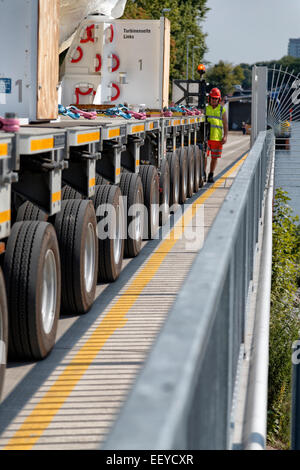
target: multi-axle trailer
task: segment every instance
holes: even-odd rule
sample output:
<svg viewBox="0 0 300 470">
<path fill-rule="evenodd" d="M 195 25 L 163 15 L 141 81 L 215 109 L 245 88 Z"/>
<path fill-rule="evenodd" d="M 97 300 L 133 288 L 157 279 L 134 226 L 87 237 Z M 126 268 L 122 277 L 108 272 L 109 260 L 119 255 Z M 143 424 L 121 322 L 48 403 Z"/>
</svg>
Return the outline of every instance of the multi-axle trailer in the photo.
<svg viewBox="0 0 300 470">
<path fill-rule="evenodd" d="M 54 346 L 60 312 L 76 315 L 87 313 L 94 301 L 97 282 L 114 282 L 120 274 L 124 257 L 131 258 L 139 255 L 143 240 L 155 238 L 160 226 L 167 224 L 170 215 L 203 185 L 203 154 L 205 150 L 207 126 L 203 112 L 177 109 L 176 113 L 167 112 L 169 95 L 170 23 L 165 17 L 158 20 L 119 20 L 124 10 L 125 0 L 76 1 L 54 0 L 1 0 L 0 40 L 5 45 L 0 73 L 0 197 L 0 394 L 7 356 L 15 359 L 38 360 L 46 357 Z M 60 71 L 58 57 L 61 52 L 66 52 Z M 116 107 L 118 101 L 125 104 Z"/>
<path fill-rule="evenodd" d="M 65 117 L 57 121 L 21 126 L 18 132 L 0 132 L 0 238 L 1 266 L 0 281 L 1 385 L 2 387 L 7 354 L 14 359 L 38 360 L 48 355 L 54 345 L 60 312 L 78 314 L 87 313 L 93 304 L 97 282 L 111 282 L 117 279 L 121 271 L 123 257 L 134 257 L 139 254 L 143 240 L 155 237 L 160 225 L 164 225 L 172 212 L 203 185 L 203 149 L 205 145 L 205 117 L 201 116 L 152 117 L 140 120 L 102 117 L 93 120 L 85 119 L 75 120 Z"/>
</svg>

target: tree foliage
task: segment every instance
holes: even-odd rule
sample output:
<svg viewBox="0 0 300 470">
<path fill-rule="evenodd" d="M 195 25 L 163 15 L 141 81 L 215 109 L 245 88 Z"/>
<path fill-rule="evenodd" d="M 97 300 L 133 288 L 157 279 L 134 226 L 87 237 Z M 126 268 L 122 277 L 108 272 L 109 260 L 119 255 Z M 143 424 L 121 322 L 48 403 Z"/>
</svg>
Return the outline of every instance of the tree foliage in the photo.
<svg viewBox="0 0 300 470">
<path fill-rule="evenodd" d="M 292 367 L 291 358 L 293 341 L 297 339 L 299 327 L 299 305 L 296 300 L 297 280 L 299 273 L 299 245 L 300 239 L 299 234 L 298 217 L 293 217 L 291 208 L 288 204 L 289 199 L 287 193 L 277 188 L 274 202 L 273 219 L 272 283 L 271 298 L 269 368 L 268 413 L 268 437 L 272 444 L 280 442 L 286 449 L 289 445 L 291 385 Z"/>
<path fill-rule="evenodd" d="M 239 65 L 243 70 L 244 74 L 244 78 L 241 84 L 243 89 L 247 90 L 251 89 L 252 79 L 252 69 L 253 65 L 262 66 L 266 66 L 270 69 L 276 68 L 278 71 L 281 65 L 282 71 L 286 70 L 296 76 L 300 73 L 300 59 L 290 56 L 285 56 L 280 59 L 268 61 L 258 62 L 254 64 L 249 64 L 243 63 Z M 268 86 L 271 87 L 271 74 L 269 74 L 269 81 Z M 288 81 L 288 74 L 286 78 Z"/>
<path fill-rule="evenodd" d="M 207 49 L 205 41 L 206 35 L 202 32 L 201 23 L 204 19 L 208 10 L 206 4 L 208 0 L 128 0 L 126 6 L 123 18 L 130 19 L 159 19 L 162 15 L 162 10 L 169 7 L 170 11 L 164 14 L 171 21 L 171 46 L 170 69 L 170 79 L 186 79 L 186 59 L 187 35 L 194 35 L 195 37 L 189 41 L 190 50 L 189 69 L 190 79 L 192 75 L 192 49 L 194 45 L 199 46 L 199 49 L 194 49 L 194 54 L 195 64 L 202 62 L 204 54 Z"/>
<path fill-rule="evenodd" d="M 234 91 L 234 85 L 240 85 L 244 78 L 244 73 L 242 67 L 238 66 L 234 66 L 230 63 L 222 61 L 219 61 L 219 63 L 211 67 L 207 70 L 206 77 L 210 88 L 217 87 L 219 88 L 223 96 L 230 94 Z"/>
</svg>

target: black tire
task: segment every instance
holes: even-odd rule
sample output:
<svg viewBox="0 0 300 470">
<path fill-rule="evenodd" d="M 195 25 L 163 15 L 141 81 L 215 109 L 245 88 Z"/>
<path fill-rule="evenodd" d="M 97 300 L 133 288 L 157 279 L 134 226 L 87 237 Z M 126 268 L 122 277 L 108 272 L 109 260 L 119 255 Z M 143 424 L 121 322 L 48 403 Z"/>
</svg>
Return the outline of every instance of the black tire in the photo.
<svg viewBox="0 0 300 470">
<path fill-rule="evenodd" d="M 109 184 L 109 181 L 102 176 L 98 174 L 96 176 L 96 185 L 102 185 Z"/>
<path fill-rule="evenodd" d="M 45 223 L 48 219 L 48 214 L 29 201 L 25 201 L 19 208 L 17 212 L 16 222 L 19 222 L 27 220 L 28 221 L 45 221 Z"/>
<path fill-rule="evenodd" d="M 54 346 L 60 309 L 61 291 L 61 272 L 58 242 L 53 226 L 47 222 L 29 221 L 14 223 L 6 248 L 3 268 L 6 286 L 9 316 L 9 357 L 13 358 L 36 360 L 46 357 Z"/>
<path fill-rule="evenodd" d="M 0 267 L 0 403 L 1 399 L 4 382 L 6 366 L 7 359 L 8 343 L 8 315 L 6 294 L 4 276 Z"/>
<path fill-rule="evenodd" d="M 187 192 L 187 196 L 188 198 L 192 197 L 194 192 L 195 168 L 194 150 L 192 146 L 189 146 L 187 149 L 188 170 L 188 179 Z"/>
<path fill-rule="evenodd" d="M 83 200 L 76 199 L 72 200 L 62 201 L 61 211 L 55 217 L 54 224 L 56 231 L 59 244 L 62 270 L 62 296 L 61 309 L 63 313 L 82 314 L 87 312 L 91 307 L 94 301 L 97 280 L 98 264 L 98 246 L 96 232 L 96 218 L 94 208 L 92 202 L 88 200 Z"/>
<path fill-rule="evenodd" d="M 82 194 L 75 190 L 75 189 L 68 185 L 64 185 L 62 189 L 62 194 L 61 196 L 62 200 L 80 199 L 84 199 L 83 198 Z"/>
<path fill-rule="evenodd" d="M 169 205 L 170 207 L 170 171 L 169 164 L 167 158 L 163 158 L 161 163 L 160 174 L 159 188 L 160 194 L 160 201 L 159 220 L 160 226 L 164 226 L 169 218 L 170 212 Z"/>
<path fill-rule="evenodd" d="M 187 149 L 185 148 L 181 148 L 180 151 L 179 155 L 180 169 L 180 186 L 179 199 L 179 203 L 181 204 L 185 203 L 187 197 L 188 175 L 188 168 L 187 153 Z"/>
<path fill-rule="evenodd" d="M 198 192 L 200 187 L 201 173 L 201 155 L 199 147 L 196 144 L 194 147 L 194 153 L 195 169 L 194 188 L 194 192 L 196 193 Z"/>
<path fill-rule="evenodd" d="M 98 282 L 113 282 L 119 277 L 122 267 L 124 252 L 125 224 L 125 211 L 120 188 L 115 185 L 102 185 L 95 188 L 95 194 L 92 199 L 95 209 L 97 217 L 97 230 L 99 254 Z M 114 213 L 111 212 L 113 209 Z"/>
<path fill-rule="evenodd" d="M 176 151 L 171 153 L 167 153 L 167 158 L 169 163 L 170 171 L 170 199 L 169 206 L 173 208 L 174 209 L 179 203 L 180 181 L 180 168 L 179 155 L 179 151 Z"/>
<path fill-rule="evenodd" d="M 147 215 L 144 227 L 144 239 L 153 239 L 155 236 L 159 228 L 159 177 L 158 173 L 156 169 L 153 165 L 140 165 L 140 173 L 142 181 L 144 192 L 144 201 L 147 211 Z"/>
<path fill-rule="evenodd" d="M 127 197 L 127 215 L 127 234 L 124 246 L 124 256 L 130 258 L 136 257 L 141 250 L 142 246 L 144 219 L 144 212 L 143 208 L 144 202 L 144 195 L 142 181 L 139 174 L 128 173 L 124 173 L 121 175 L 120 188 L 123 196 Z M 136 205 L 141 205 L 140 210 Z M 136 207 L 137 211 L 135 211 L 134 206 Z"/>
</svg>

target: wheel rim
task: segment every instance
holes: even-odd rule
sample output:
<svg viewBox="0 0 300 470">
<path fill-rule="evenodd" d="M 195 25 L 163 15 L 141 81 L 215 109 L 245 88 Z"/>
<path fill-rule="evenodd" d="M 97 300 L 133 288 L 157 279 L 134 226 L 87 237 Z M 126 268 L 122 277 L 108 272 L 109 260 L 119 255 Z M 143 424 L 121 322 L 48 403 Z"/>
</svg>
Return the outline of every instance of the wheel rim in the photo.
<svg viewBox="0 0 300 470">
<path fill-rule="evenodd" d="M 184 174 L 184 179 L 183 184 L 184 194 L 188 193 L 187 192 L 187 187 L 188 175 L 186 170 Z"/>
<path fill-rule="evenodd" d="M 174 191 L 175 203 L 177 203 L 179 199 L 179 178 L 177 177 L 175 180 L 175 186 Z M 178 173 L 176 174 L 178 175 Z"/>
<path fill-rule="evenodd" d="M 142 235 L 142 215 L 141 210 L 138 210 L 135 216 L 135 240 L 138 241 L 141 239 Z M 136 203 L 141 209 L 142 205 L 142 194 L 140 189 L 139 189 L 137 194 Z"/>
<path fill-rule="evenodd" d="M 166 184 L 164 188 L 164 211 L 167 212 L 169 204 L 170 192 L 170 186 L 166 181 Z"/>
<path fill-rule="evenodd" d="M 191 164 L 190 182 L 191 189 L 195 188 L 194 187 L 194 161 L 192 166 Z"/>
<path fill-rule="evenodd" d="M 197 184 L 199 184 L 200 178 L 200 168 L 199 161 L 197 165 L 197 169 L 196 180 Z"/>
<path fill-rule="evenodd" d="M 157 181 L 155 181 L 153 194 L 151 206 L 151 212 L 152 226 L 154 227 L 158 225 L 159 217 L 159 207 L 158 209 L 159 203 L 159 197 L 158 186 Z"/>
<path fill-rule="evenodd" d="M 51 330 L 53 325 L 56 312 L 57 290 L 57 269 L 55 257 L 53 251 L 49 249 L 46 253 L 43 271 L 42 294 L 42 318 L 43 328 L 46 334 L 49 334 Z"/>
<path fill-rule="evenodd" d="M 123 213 L 121 209 L 121 208 L 120 204 L 116 209 L 116 223 L 115 227 L 114 244 L 114 259 L 116 266 L 119 262 L 121 254 L 122 240 L 122 231 L 123 217 Z"/>
<path fill-rule="evenodd" d="M 84 275 L 86 291 L 89 292 L 91 291 L 94 282 L 95 270 L 95 235 L 93 223 L 89 223 L 87 229 L 87 233 L 85 242 L 84 259 Z"/>
</svg>

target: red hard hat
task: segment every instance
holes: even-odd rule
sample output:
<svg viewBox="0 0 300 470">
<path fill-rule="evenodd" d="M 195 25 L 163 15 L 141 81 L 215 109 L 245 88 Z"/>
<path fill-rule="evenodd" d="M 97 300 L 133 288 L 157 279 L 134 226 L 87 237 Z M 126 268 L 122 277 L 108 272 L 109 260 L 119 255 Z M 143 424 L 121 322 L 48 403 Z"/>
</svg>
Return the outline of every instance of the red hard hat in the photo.
<svg viewBox="0 0 300 470">
<path fill-rule="evenodd" d="M 210 97 L 215 98 L 221 98 L 221 93 L 219 89 L 218 88 L 214 88 L 210 91 L 209 95 Z"/>
</svg>

